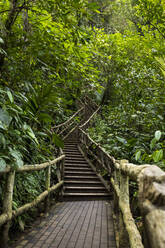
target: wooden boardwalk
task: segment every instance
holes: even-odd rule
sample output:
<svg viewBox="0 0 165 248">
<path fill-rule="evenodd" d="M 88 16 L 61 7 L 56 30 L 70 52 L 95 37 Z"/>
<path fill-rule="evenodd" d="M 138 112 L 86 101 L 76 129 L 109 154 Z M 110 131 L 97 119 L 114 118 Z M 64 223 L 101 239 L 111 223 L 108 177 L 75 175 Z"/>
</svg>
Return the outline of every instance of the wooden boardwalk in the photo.
<svg viewBox="0 0 165 248">
<path fill-rule="evenodd" d="M 116 248 L 115 241 L 113 223 L 112 214 L 112 210 L 111 203 L 107 201 L 101 200 L 99 201 L 77 201 L 63 202 L 56 204 L 56 206 L 51 209 L 49 216 L 42 221 L 39 225 L 31 230 L 28 234 L 21 238 L 20 242 L 11 247 L 18 248 L 83 248 Z"/>
</svg>

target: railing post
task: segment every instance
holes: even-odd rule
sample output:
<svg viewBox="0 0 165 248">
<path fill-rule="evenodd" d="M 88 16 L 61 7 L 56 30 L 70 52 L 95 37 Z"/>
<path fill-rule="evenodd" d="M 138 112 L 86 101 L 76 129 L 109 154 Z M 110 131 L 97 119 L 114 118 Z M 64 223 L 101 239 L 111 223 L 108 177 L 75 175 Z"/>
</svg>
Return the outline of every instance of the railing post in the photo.
<svg viewBox="0 0 165 248">
<path fill-rule="evenodd" d="M 46 190 L 48 190 L 48 192 L 50 188 L 50 184 L 51 172 L 51 166 L 48 166 L 46 169 L 46 173 L 45 171 L 46 177 L 46 183 L 45 181 Z M 50 201 L 50 197 L 49 192 L 47 196 L 45 199 L 45 213 L 47 213 L 49 209 Z"/>
<path fill-rule="evenodd" d="M 119 199 L 117 195 L 115 189 L 114 191 L 114 212 L 117 216 L 118 218 L 119 212 Z M 119 173 L 118 170 L 115 170 L 114 173 L 114 183 L 117 184 L 118 188 L 119 186 L 118 182 L 119 180 L 119 175 L 118 177 Z"/>
<path fill-rule="evenodd" d="M 3 213 L 6 213 L 10 219 L 12 216 L 12 207 L 13 193 L 14 183 L 15 175 L 15 171 L 11 171 L 13 172 L 9 172 L 6 176 L 5 191 L 4 191 L 5 193 L 3 201 Z M 0 246 L 1 248 L 5 248 L 8 247 L 8 238 L 9 240 L 8 234 L 10 226 L 10 221 L 8 221 L 8 222 L 4 224 L 1 228 L 2 228 L 2 232 L 0 242 Z"/>
<path fill-rule="evenodd" d="M 120 188 L 119 203 L 120 205 L 120 202 L 125 203 L 125 206 L 129 205 L 129 177 L 120 173 Z M 127 233 L 123 219 L 123 216 L 120 210 L 119 219 L 119 248 L 126 248 L 130 247 L 127 245 L 129 244 L 128 233 Z"/>
<path fill-rule="evenodd" d="M 164 248 L 165 246 L 165 173 L 159 168 L 157 166 L 151 165 L 143 170 L 139 176 L 138 180 L 139 184 L 139 203 L 144 223 L 144 235 L 145 247 L 154 248 Z"/>
<path fill-rule="evenodd" d="M 64 158 L 61 162 L 61 180 L 64 180 L 64 168 L 65 160 Z"/>
<path fill-rule="evenodd" d="M 61 180 L 64 180 L 64 168 L 65 160 L 64 158 L 61 162 Z M 60 192 L 61 196 L 62 197 L 60 197 L 62 202 L 63 198 L 64 187 L 62 185 L 61 194 Z"/>
</svg>

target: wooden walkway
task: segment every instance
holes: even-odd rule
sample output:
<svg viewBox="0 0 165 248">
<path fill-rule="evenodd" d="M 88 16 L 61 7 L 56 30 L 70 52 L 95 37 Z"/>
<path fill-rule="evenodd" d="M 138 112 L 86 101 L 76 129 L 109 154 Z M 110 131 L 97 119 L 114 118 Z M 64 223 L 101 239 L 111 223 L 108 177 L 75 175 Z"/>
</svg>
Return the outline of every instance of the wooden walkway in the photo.
<svg viewBox="0 0 165 248">
<path fill-rule="evenodd" d="M 20 242 L 11 247 L 18 248 L 83 248 L 114 248 L 116 247 L 115 243 L 111 203 L 107 201 L 103 201 L 74 201 L 57 203 L 51 210 L 49 216 L 44 219 L 39 225 L 31 230 L 28 234 L 21 238 Z"/>
</svg>

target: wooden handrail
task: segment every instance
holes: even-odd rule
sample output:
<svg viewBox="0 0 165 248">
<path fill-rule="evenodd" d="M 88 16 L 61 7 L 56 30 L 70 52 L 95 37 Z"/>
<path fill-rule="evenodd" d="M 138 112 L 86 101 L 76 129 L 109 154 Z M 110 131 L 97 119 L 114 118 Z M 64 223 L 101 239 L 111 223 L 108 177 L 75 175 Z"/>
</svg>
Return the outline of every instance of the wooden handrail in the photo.
<svg viewBox="0 0 165 248">
<path fill-rule="evenodd" d="M 95 115 L 96 117 L 96 115 L 99 111 L 101 107 L 100 105 L 97 109 L 90 117 L 84 124 L 79 127 L 82 129 L 84 129 L 88 127 L 91 121 L 94 117 Z"/>
<path fill-rule="evenodd" d="M 86 95 L 84 97 L 84 101 L 87 101 L 87 103 L 94 107 L 96 109 L 99 107 L 97 103 L 94 102 L 91 98 Z"/>
<path fill-rule="evenodd" d="M 124 248 L 128 247 L 128 243 L 124 244 L 123 241 L 123 236 L 128 236 L 129 244 L 130 248 L 140 248 L 144 247 L 159 248 L 165 248 L 165 235 L 164 237 L 165 229 L 165 173 L 160 168 L 155 165 L 150 165 L 146 164 L 142 165 L 137 165 L 130 163 L 126 160 L 117 160 L 104 151 L 97 143 L 93 141 L 85 131 L 79 128 L 79 137 L 81 149 L 85 152 L 86 156 L 90 156 L 94 161 L 93 165 L 95 165 L 97 171 L 106 169 L 110 176 L 111 180 L 111 184 L 114 190 L 114 198 L 115 212 L 118 207 L 121 214 L 120 216 L 119 214 L 120 224 L 123 223 L 123 228 L 121 228 L 119 237 L 118 246 L 120 248 Z M 143 224 L 145 228 L 145 241 L 146 242 L 142 243 L 142 238 L 136 225 L 131 212 L 129 200 L 129 181 L 130 179 L 138 183 L 138 201 L 141 212 L 143 219 Z"/>
<path fill-rule="evenodd" d="M 54 160 L 39 164 L 29 165 L 25 165 L 22 167 L 14 169 L 15 172 L 23 173 L 24 172 L 36 171 L 40 170 L 45 169 L 50 166 L 55 164 L 59 161 L 64 159 L 65 157 L 65 155 L 61 155 L 61 156 L 55 159 Z M 5 169 L 1 171 L 0 170 L 0 174 L 5 174 L 10 172 L 13 171 L 13 168 L 12 168 L 8 166 L 9 167 Z"/>
<path fill-rule="evenodd" d="M 53 129 L 56 129 L 66 125 L 67 124 L 73 119 L 74 119 L 74 117 L 78 115 L 84 108 L 83 106 L 82 108 L 81 108 L 69 118 L 69 119 L 62 123 L 58 125 L 53 127 Z"/>
<path fill-rule="evenodd" d="M 8 238 L 8 234 L 10 226 L 10 220 L 11 220 L 16 217 L 27 211 L 31 208 L 36 206 L 42 201 L 45 199 L 45 209 L 48 210 L 49 204 L 49 199 L 50 193 L 58 189 L 62 186 L 64 182 L 63 179 L 64 163 L 65 155 L 62 155 L 57 158 L 51 161 L 46 162 L 41 164 L 27 165 L 24 166 L 20 168 L 13 170 L 13 168 L 9 168 L 9 167 L 3 171 L 0 172 L 2 174 L 6 174 L 5 196 L 3 200 L 3 204 L 2 213 L 0 216 L 0 226 L 2 226 L 3 224 L 2 233 L 0 237 L 0 242 L 2 247 L 6 247 L 7 246 Z M 46 175 L 45 184 L 45 189 L 47 189 L 38 196 L 31 202 L 24 205 L 18 208 L 17 210 L 13 211 L 12 208 L 13 194 L 15 175 L 16 173 L 20 173 L 37 171 L 40 170 L 46 170 L 45 177 Z M 51 166 L 53 166 L 57 164 L 59 162 L 58 166 L 56 167 L 56 171 L 58 180 L 57 184 L 54 185 L 50 187 L 51 170 Z"/>
<path fill-rule="evenodd" d="M 61 136 L 60 137 L 64 140 L 71 134 L 69 133 L 72 133 L 74 129 L 76 129 L 78 125 L 76 121 L 76 117 L 82 117 L 82 115 L 84 111 L 84 107 L 83 107 L 81 108 L 73 115 L 65 122 L 59 125 L 54 127 L 53 129 L 55 129 L 56 133 Z"/>
</svg>

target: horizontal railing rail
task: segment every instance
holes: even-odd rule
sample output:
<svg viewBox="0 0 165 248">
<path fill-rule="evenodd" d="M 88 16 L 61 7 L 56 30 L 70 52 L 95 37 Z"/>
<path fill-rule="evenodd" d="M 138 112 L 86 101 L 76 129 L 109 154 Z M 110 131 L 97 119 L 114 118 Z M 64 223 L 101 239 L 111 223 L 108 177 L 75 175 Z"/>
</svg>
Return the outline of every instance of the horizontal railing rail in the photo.
<svg viewBox="0 0 165 248">
<path fill-rule="evenodd" d="M 155 165 L 137 165 L 130 163 L 126 160 L 116 160 L 101 148 L 97 143 L 93 141 L 86 132 L 79 127 L 79 139 L 81 148 L 88 158 L 93 161 L 93 164 L 98 172 L 102 173 L 105 169 L 110 177 L 111 186 L 113 187 L 114 195 L 114 211 L 118 217 L 119 233 L 117 241 L 117 246 L 121 248 L 131 247 L 132 248 L 140 248 L 144 247 L 149 248 L 161 248 L 165 247 L 165 177 L 165 173 L 160 168 Z M 129 185 L 130 180 L 136 182 L 138 185 L 138 204 L 141 211 L 142 221 L 144 230 L 142 235 L 136 225 L 136 224 L 131 211 L 129 192 Z"/>
<path fill-rule="evenodd" d="M 75 113 L 66 121 L 65 122 L 53 127 L 52 130 L 53 130 L 61 137 L 65 140 L 71 132 L 73 132 L 74 129 L 78 126 L 80 121 L 81 121 L 82 117 L 84 114 L 84 107 L 82 107 Z"/>
<path fill-rule="evenodd" d="M 62 123 L 58 125 L 53 127 L 55 129 L 57 129 L 66 125 L 72 120 L 73 120 L 75 116 L 76 116 L 82 111 L 84 107 L 81 108 L 69 118 L 69 119 Z"/>
<path fill-rule="evenodd" d="M 101 107 L 100 105 L 96 110 L 94 113 L 93 111 L 93 113 L 85 123 L 80 126 L 81 129 L 84 130 L 90 127 L 91 123 L 98 112 L 100 111 Z"/>
<path fill-rule="evenodd" d="M 33 207 L 37 206 L 41 201 L 45 200 L 45 211 L 47 211 L 49 207 L 49 203 L 50 193 L 57 190 L 61 188 L 64 182 L 63 180 L 64 172 L 64 162 L 65 156 L 66 155 L 62 154 L 59 157 L 51 161 L 46 162 L 41 164 L 27 165 L 24 166 L 20 168 L 14 169 L 10 167 L 2 171 L 0 171 L 0 175 L 1 174 L 7 175 L 5 177 L 5 188 L 3 193 L 4 197 L 3 196 L 2 212 L 0 216 L 0 226 L 2 226 L 2 232 L 0 236 L 1 246 L 1 247 L 5 247 L 7 246 L 8 238 L 8 234 L 10 226 L 10 222 L 11 220 L 27 211 Z M 45 190 L 31 202 L 27 203 L 15 210 L 14 211 L 12 207 L 13 203 L 13 194 L 14 188 L 15 174 L 18 173 L 31 172 L 38 171 L 41 170 L 45 170 Z M 57 179 L 57 183 L 54 185 L 50 185 L 51 179 L 51 167 L 55 166 L 56 164 L 56 168 L 54 168 L 56 175 Z"/>
<path fill-rule="evenodd" d="M 82 100 L 83 102 L 91 108 L 93 108 L 93 110 L 95 110 L 99 107 L 98 104 L 94 102 L 91 98 L 86 95 L 85 95 Z"/>
<path fill-rule="evenodd" d="M 52 130 L 56 132 L 56 133 L 62 137 L 64 141 L 80 124 L 86 120 L 88 120 L 91 115 L 92 115 L 94 111 L 98 111 L 100 108 L 96 103 L 87 96 L 85 96 L 80 100 L 78 105 L 81 106 L 79 110 L 70 117 L 69 119 L 62 123 L 58 125 L 53 127 Z M 86 128 L 87 124 L 87 122 L 85 125 Z"/>
</svg>

